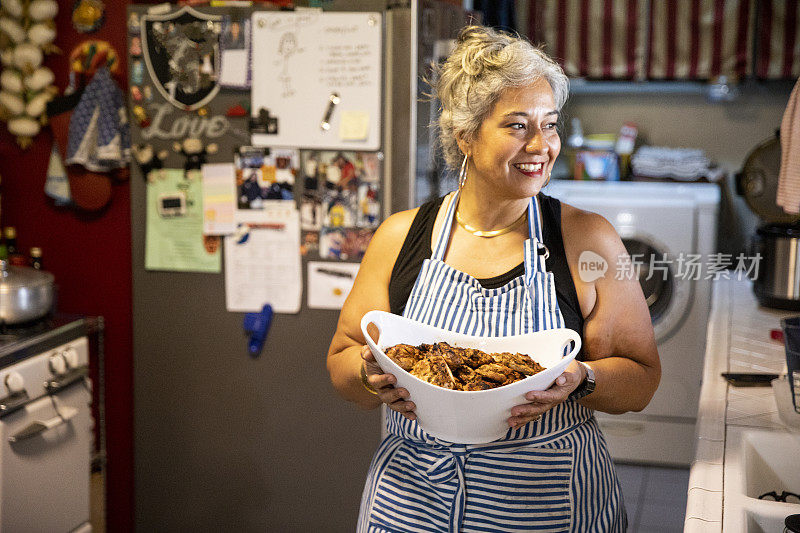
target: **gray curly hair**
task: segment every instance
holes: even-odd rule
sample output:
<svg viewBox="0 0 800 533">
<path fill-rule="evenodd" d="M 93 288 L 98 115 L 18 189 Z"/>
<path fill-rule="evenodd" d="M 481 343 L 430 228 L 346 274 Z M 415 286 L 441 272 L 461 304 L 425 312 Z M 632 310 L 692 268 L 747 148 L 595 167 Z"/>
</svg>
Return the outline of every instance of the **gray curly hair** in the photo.
<svg viewBox="0 0 800 533">
<path fill-rule="evenodd" d="M 432 86 L 441 104 L 437 136 L 445 161 L 450 168 L 456 170 L 460 167 L 463 155 L 457 143 L 457 133 L 467 139 L 473 139 L 502 92 L 508 88 L 524 86 L 543 78 L 547 80 L 553 91 L 557 110 L 561 109 L 568 97 L 569 81 L 560 66 L 543 52 L 525 39 L 485 27 L 472 25 L 461 29 L 454 49 L 442 66 L 434 66 L 434 82 Z"/>
</svg>

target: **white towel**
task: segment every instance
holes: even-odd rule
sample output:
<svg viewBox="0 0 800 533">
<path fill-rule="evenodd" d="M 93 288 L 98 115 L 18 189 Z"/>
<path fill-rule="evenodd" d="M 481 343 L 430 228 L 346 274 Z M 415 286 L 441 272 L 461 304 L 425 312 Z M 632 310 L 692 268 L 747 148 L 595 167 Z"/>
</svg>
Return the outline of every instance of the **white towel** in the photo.
<svg viewBox="0 0 800 533">
<path fill-rule="evenodd" d="M 698 149 L 643 146 L 636 151 L 631 160 L 631 167 L 634 175 L 655 178 L 672 178 L 678 180 L 695 180 L 713 175 L 711 162 L 706 156 L 703 150 Z"/>
<path fill-rule="evenodd" d="M 781 164 L 779 174 L 776 202 L 786 213 L 795 214 L 800 213 L 800 106 L 797 102 L 800 98 L 800 80 L 798 80 L 793 89 L 783 116 L 780 133 L 781 151 Z"/>
</svg>

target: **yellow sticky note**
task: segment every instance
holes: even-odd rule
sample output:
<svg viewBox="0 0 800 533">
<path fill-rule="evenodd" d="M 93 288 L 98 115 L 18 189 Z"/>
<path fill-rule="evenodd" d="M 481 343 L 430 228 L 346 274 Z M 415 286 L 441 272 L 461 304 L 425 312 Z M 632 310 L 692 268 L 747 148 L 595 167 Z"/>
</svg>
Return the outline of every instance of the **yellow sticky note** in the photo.
<svg viewBox="0 0 800 533">
<path fill-rule="evenodd" d="M 367 140 L 369 125 L 369 114 L 364 111 L 343 111 L 341 120 L 339 136 L 341 140 L 348 141 L 363 141 Z"/>
</svg>

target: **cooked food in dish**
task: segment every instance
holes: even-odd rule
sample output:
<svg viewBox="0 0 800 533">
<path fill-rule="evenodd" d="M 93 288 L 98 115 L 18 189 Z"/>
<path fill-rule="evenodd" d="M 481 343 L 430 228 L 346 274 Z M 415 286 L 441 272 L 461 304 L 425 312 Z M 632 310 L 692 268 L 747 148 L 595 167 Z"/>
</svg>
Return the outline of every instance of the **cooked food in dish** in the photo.
<svg viewBox="0 0 800 533">
<path fill-rule="evenodd" d="M 518 353 L 486 353 L 478 349 L 454 347 L 445 342 L 415 346 L 404 344 L 398 344 L 385 349 L 385 354 L 402 368 L 420 379 L 437 386 L 454 390 L 475 391 L 490 389 L 510 384 L 546 369 L 526 355 Z"/>
</svg>

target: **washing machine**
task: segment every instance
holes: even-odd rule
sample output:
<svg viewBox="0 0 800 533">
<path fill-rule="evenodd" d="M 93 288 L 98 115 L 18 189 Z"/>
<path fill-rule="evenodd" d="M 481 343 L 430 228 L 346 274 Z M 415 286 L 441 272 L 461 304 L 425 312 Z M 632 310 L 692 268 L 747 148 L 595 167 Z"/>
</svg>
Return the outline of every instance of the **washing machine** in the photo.
<svg viewBox="0 0 800 533">
<path fill-rule="evenodd" d="M 701 384 L 712 285 L 706 267 L 715 252 L 720 191 L 718 185 L 705 183 L 647 182 L 598 182 L 553 180 L 542 192 L 573 206 L 600 214 L 615 227 L 633 261 L 640 268 L 639 279 L 651 316 L 662 367 L 661 383 L 650 404 L 642 412 L 613 415 L 597 412 L 597 418 L 605 434 L 612 456 L 620 462 L 680 466 L 688 466 L 694 457 L 694 434 Z M 701 265 L 700 274 L 690 263 Z"/>
</svg>

